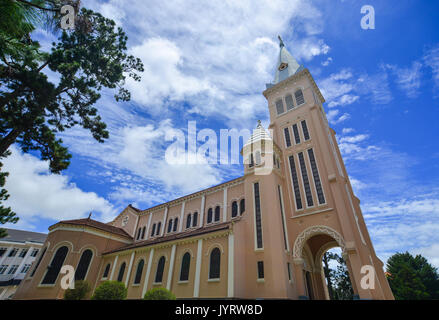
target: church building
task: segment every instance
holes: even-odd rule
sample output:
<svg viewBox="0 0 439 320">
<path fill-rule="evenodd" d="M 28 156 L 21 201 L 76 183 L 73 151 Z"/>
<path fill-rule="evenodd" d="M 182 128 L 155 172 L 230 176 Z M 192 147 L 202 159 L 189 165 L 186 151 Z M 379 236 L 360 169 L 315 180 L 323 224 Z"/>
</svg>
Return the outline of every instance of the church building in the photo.
<svg viewBox="0 0 439 320">
<path fill-rule="evenodd" d="M 111 222 L 105 223 L 90 219 L 61 221 L 49 227 L 49 234 L 37 258 L 17 290 L 14 299 L 63 299 L 64 291 L 61 287 L 61 267 L 66 264 L 75 267 L 75 280 L 86 280 L 91 286 L 90 297 L 99 284 L 107 280 L 122 281 L 128 289 L 128 299 L 141 299 L 148 290 L 158 287 L 168 288 L 179 298 L 276 299 L 329 299 L 322 263 L 323 253 L 338 246 L 347 265 L 355 299 L 394 299 L 383 270 L 383 264 L 376 255 L 360 207 L 360 200 L 355 196 L 339 150 L 334 130 L 330 128 L 323 106 L 325 100 L 308 69 L 297 63 L 280 38 L 280 49 L 274 82 L 269 84 L 263 94 L 267 100 L 270 122 L 267 132 L 260 123 L 241 151 L 244 159 L 243 175 L 238 178 L 144 210 L 129 205 Z M 366 286 L 364 280 L 364 265 L 374 271 Z"/>
</svg>

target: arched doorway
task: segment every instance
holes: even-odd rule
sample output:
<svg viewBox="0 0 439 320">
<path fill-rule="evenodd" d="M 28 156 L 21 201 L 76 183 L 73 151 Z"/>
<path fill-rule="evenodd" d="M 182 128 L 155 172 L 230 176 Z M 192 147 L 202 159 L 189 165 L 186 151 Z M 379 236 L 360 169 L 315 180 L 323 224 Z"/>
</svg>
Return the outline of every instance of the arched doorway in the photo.
<svg viewBox="0 0 439 320">
<path fill-rule="evenodd" d="M 322 262 L 325 253 L 334 248 L 339 248 L 340 257 L 345 257 L 345 244 L 344 240 L 340 234 L 332 228 L 325 226 L 313 226 L 300 233 L 295 242 L 293 248 L 293 254 L 297 276 L 301 277 L 301 284 L 298 288 L 299 294 L 299 298 L 325 300 L 330 299 L 327 280 Z M 350 274 L 350 268 L 348 260 L 346 264 Z"/>
</svg>

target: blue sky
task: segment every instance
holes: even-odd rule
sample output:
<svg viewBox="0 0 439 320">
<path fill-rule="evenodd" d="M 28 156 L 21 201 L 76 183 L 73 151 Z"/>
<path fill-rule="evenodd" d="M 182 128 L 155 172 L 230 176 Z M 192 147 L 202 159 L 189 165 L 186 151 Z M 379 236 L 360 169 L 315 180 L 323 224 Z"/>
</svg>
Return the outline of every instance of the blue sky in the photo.
<svg viewBox="0 0 439 320">
<path fill-rule="evenodd" d="M 217 131 L 222 128 L 253 129 L 260 118 L 266 128 L 269 122 L 266 100 L 262 95 L 265 84 L 273 80 L 278 49 L 277 34 L 282 35 L 286 46 L 299 62 L 309 69 L 327 101 L 325 108 L 330 122 L 335 131 L 356 194 L 360 199 L 364 216 L 378 256 L 384 261 L 397 250 L 423 254 L 439 268 L 439 157 L 437 120 L 439 113 L 439 21 L 436 16 L 439 6 L 435 1 L 271 1 L 197 1 L 85 0 L 81 5 L 94 9 L 115 20 L 129 34 L 129 52 L 141 58 L 146 67 L 141 83 L 128 82 L 127 86 L 132 93 L 132 102 L 116 103 L 110 91 L 105 91 L 97 105 L 110 130 L 110 138 L 103 145 L 93 141 L 89 133 L 78 128 L 64 133 L 62 138 L 73 154 L 71 166 L 60 175 L 49 175 L 46 164 L 33 155 L 23 155 L 13 147 L 13 155 L 4 162 L 10 174 L 6 185 L 11 195 L 9 202 L 21 218 L 19 223 L 8 227 L 46 232 L 50 225 L 61 219 L 86 217 L 91 210 L 95 218 L 109 221 L 129 203 L 143 209 L 188 193 L 240 176 L 243 170 L 241 165 L 169 165 L 164 160 L 164 153 L 170 142 L 165 141 L 165 134 L 174 130 L 186 130 L 188 121 L 197 120 L 198 130 L 208 127 Z M 360 25 L 362 6 L 368 4 L 375 8 L 375 30 L 363 30 Z M 34 35 L 48 48 L 53 36 L 38 30 Z M 48 74 L 56 82 L 56 74 Z"/>
</svg>

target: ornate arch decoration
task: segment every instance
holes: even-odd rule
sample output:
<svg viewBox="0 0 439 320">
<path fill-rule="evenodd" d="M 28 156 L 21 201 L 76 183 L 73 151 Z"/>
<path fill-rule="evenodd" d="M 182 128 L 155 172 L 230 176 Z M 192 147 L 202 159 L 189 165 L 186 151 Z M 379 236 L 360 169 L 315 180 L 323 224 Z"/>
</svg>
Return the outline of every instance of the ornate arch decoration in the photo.
<svg viewBox="0 0 439 320">
<path fill-rule="evenodd" d="M 302 253 L 304 245 L 308 239 L 316 235 L 323 234 L 327 235 L 333 238 L 341 248 L 343 253 L 345 250 L 345 243 L 343 238 L 338 232 L 331 228 L 327 226 L 322 225 L 313 226 L 308 228 L 301 232 L 294 242 L 293 251 L 293 258 L 298 259 L 302 258 Z"/>
</svg>

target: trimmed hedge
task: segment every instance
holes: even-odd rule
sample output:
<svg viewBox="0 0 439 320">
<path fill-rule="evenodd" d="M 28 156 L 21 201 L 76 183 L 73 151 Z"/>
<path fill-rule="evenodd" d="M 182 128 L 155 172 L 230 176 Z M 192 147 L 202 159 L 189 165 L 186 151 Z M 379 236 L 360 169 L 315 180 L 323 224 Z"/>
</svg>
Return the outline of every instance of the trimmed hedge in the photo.
<svg viewBox="0 0 439 320">
<path fill-rule="evenodd" d="M 96 288 L 96 289 L 94 294 L 92 298 L 92 300 L 122 300 L 126 299 L 127 295 L 127 289 L 124 284 L 124 283 L 117 281 L 106 281 L 102 283 Z"/>
<path fill-rule="evenodd" d="M 90 290 L 91 289 L 89 284 L 87 281 L 79 280 L 75 282 L 75 288 L 73 289 L 67 289 L 64 294 L 64 300 L 81 300 L 85 298 Z"/>
<path fill-rule="evenodd" d="M 146 292 L 146 293 L 143 299 L 146 300 L 176 300 L 176 298 L 174 294 L 170 291 L 165 288 L 155 288 Z"/>
</svg>

